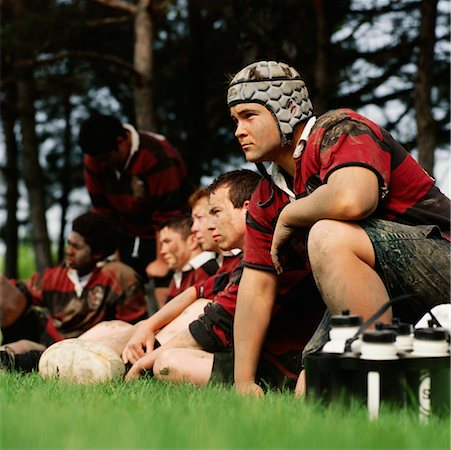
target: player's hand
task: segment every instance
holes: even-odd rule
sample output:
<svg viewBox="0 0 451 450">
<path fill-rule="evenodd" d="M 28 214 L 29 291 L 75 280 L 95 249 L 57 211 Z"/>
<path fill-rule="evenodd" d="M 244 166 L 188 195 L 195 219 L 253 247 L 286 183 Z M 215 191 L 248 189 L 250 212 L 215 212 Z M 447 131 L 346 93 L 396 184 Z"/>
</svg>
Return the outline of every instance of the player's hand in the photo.
<svg viewBox="0 0 451 450">
<path fill-rule="evenodd" d="M 305 370 L 303 369 L 300 373 L 296 384 L 295 391 L 295 397 L 297 398 L 301 398 L 305 396 L 306 390 L 306 379 Z"/>
<path fill-rule="evenodd" d="M 156 356 L 155 352 L 152 352 L 137 360 L 132 366 L 128 372 L 125 377 L 125 381 L 131 381 L 135 380 L 139 378 L 143 375 L 143 370 L 151 371 L 155 362 Z"/>
<path fill-rule="evenodd" d="M 283 272 L 282 264 L 283 262 L 280 256 L 282 248 L 287 241 L 292 237 L 294 233 L 294 229 L 289 227 L 284 224 L 283 217 L 283 211 L 280 215 L 275 228 L 273 236 L 271 251 L 271 256 L 276 270 L 278 274 Z"/>
<path fill-rule="evenodd" d="M 143 376 L 143 368 L 140 362 L 140 360 L 136 361 L 138 362 L 135 362 L 127 373 L 125 377 L 125 381 L 133 381 Z"/>
<path fill-rule="evenodd" d="M 127 343 L 122 353 L 122 359 L 125 364 L 130 363 L 134 364 L 138 360 L 147 354 L 154 350 L 155 335 L 143 322 L 137 329 L 133 335 Z"/>
<path fill-rule="evenodd" d="M 250 381 L 246 382 L 241 382 L 235 383 L 235 389 L 239 395 L 251 395 L 256 397 L 260 397 L 264 396 L 264 394 L 263 389 L 254 382 L 253 381 Z"/>
<path fill-rule="evenodd" d="M 147 265 L 146 269 L 146 273 L 149 278 L 149 279 L 156 278 L 161 278 L 166 276 L 169 272 L 169 268 L 165 261 L 164 261 L 160 259 L 156 259 Z"/>
</svg>

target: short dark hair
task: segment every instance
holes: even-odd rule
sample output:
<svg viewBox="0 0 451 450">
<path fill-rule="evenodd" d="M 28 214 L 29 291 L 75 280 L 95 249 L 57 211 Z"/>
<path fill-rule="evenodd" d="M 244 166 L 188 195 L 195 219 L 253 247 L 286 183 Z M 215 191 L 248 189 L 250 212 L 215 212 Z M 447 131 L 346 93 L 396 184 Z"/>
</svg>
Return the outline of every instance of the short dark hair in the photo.
<svg viewBox="0 0 451 450">
<path fill-rule="evenodd" d="M 104 258 L 114 253 L 118 247 L 119 233 L 117 225 L 110 219 L 106 216 L 92 211 L 88 211 L 74 219 L 72 226 L 72 230 L 80 234 L 91 249 L 93 253 L 101 253 Z"/>
<path fill-rule="evenodd" d="M 183 240 L 187 240 L 191 233 L 191 229 L 193 222 L 190 214 L 183 214 L 169 219 L 162 224 L 161 229 L 166 227 L 173 230 L 177 232 L 181 235 Z"/>
<path fill-rule="evenodd" d="M 251 196 L 262 179 L 260 175 L 255 172 L 248 169 L 240 169 L 228 172 L 227 172 L 217 177 L 209 187 L 209 192 L 210 194 L 222 187 L 229 187 L 229 198 L 235 208 L 241 208 L 246 200 L 250 200 Z"/>
<path fill-rule="evenodd" d="M 93 156 L 97 156 L 117 149 L 118 146 L 117 137 L 126 137 L 126 130 L 118 119 L 112 116 L 96 113 L 92 115 L 81 124 L 79 134 L 78 143 L 84 153 Z"/>
</svg>

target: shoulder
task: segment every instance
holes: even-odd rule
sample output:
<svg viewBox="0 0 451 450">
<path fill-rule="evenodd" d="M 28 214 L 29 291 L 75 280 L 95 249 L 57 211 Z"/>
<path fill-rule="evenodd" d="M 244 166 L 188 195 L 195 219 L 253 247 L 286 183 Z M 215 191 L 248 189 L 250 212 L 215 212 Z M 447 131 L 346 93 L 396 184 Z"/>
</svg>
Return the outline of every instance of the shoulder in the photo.
<svg viewBox="0 0 451 450">
<path fill-rule="evenodd" d="M 180 156 L 178 152 L 167 139 L 165 136 L 158 134 L 150 132 L 144 131 L 139 131 L 140 143 L 140 153 L 145 154 L 151 152 L 156 159 L 173 158 L 179 158 Z"/>
<path fill-rule="evenodd" d="M 104 264 L 101 268 L 101 273 L 107 276 L 114 277 L 120 280 L 129 280 L 127 281 L 136 280 L 138 283 L 138 277 L 136 273 L 133 268 L 119 261 L 111 261 Z"/>
<path fill-rule="evenodd" d="M 249 212 L 247 216 L 247 224 L 253 228 L 253 225 L 259 224 L 265 228 L 269 228 L 272 232 L 273 225 L 281 210 L 289 201 L 289 197 L 279 188 L 268 180 L 263 178 L 252 197 L 249 206 Z"/>
</svg>

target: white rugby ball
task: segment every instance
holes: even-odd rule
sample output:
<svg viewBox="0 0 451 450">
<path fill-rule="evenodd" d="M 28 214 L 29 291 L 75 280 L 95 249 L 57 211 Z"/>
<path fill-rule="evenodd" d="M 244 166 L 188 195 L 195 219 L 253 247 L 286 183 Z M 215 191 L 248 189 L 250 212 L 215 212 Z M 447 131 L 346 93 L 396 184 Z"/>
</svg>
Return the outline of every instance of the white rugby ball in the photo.
<svg viewBox="0 0 451 450">
<path fill-rule="evenodd" d="M 72 383 L 81 384 L 88 384 L 109 381 L 117 377 L 122 377 L 125 373 L 125 366 L 120 356 L 107 346 L 98 342 L 81 339 L 66 339 L 52 345 L 42 353 L 39 363 L 39 372 L 42 378 L 58 378 Z"/>
</svg>

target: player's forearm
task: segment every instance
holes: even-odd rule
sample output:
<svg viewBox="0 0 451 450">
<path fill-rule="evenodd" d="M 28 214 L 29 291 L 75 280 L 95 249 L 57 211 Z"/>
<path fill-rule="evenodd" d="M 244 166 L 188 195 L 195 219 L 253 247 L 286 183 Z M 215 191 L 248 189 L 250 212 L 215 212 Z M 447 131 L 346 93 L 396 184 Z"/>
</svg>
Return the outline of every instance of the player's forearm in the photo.
<svg viewBox="0 0 451 450">
<path fill-rule="evenodd" d="M 273 289 L 271 287 L 260 289 L 254 285 L 252 281 L 247 282 L 243 273 L 244 285 L 240 285 L 238 296 L 234 326 L 235 368 L 235 383 L 237 384 L 251 381 L 255 381 L 257 367 L 266 333 L 270 320 L 275 297 Z"/>
<path fill-rule="evenodd" d="M 190 305 L 197 299 L 196 290 L 194 287 L 190 287 L 175 297 L 154 314 L 150 318 L 146 319 L 147 324 L 146 325 L 151 331 L 155 332 L 163 327 L 173 320 L 178 316 Z"/>
</svg>

